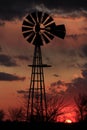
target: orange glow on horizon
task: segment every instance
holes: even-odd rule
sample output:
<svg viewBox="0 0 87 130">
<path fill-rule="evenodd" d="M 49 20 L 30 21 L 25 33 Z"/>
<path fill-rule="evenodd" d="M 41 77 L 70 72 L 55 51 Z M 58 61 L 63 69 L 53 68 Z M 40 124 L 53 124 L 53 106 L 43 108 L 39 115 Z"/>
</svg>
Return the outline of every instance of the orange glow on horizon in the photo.
<svg viewBox="0 0 87 130">
<path fill-rule="evenodd" d="M 68 119 L 67 120 L 66 118 L 65 123 L 72 123 L 72 120 Z"/>
</svg>

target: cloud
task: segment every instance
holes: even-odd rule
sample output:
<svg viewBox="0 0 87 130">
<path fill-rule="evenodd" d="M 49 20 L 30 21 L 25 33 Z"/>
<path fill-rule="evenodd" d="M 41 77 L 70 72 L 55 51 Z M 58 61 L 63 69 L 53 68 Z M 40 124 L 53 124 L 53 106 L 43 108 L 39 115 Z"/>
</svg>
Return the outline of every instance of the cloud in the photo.
<svg viewBox="0 0 87 130">
<path fill-rule="evenodd" d="M 2 47 L 0 45 L 0 52 L 2 52 Z"/>
<path fill-rule="evenodd" d="M 78 63 L 70 63 L 68 66 L 68 68 L 83 68 L 81 67 L 83 66 Z"/>
<path fill-rule="evenodd" d="M 47 98 L 54 96 L 55 97 L 56 96 L 60 96 L 58 95 L 63 96 L 64 96 L 67 102 L 71 101 L 76 96 L 80 93 L 83 93 L 81 94 L 86 93 L 87 95 L 87 69 L 85 69 L 81 71 L 81 77 L 74 78 L 73 80 L 69 82 L 64 82 L 66 81 L 59 80 L 55 82 L 52 82 L 49 87 L 49 90 L 46 92 Z M 17 93 L 19 94 L 23 94 L 25 98 L 26 97 L 28 96 L 28 90 L 18 90 Z"/>
<path fill-rule="evenodd" d="M 24 81 L 25 79 L 25 77 L 20 77 L 16 75 L 11 74 L 3 72 L 0 72 L 0 81 L 18 81 L 19 80 Z"/>
<path fill-rule="evenodd" d="M 79 9 L 71 11 L 70 10 L 65 12 L 66 13 L 62 12 L 63 13 L 65 14 L 61 17 L 69 19 L 71 19 L 69 18 L 73 19 L 82 17 L 87 18 L 87 11 L 81 8 L 82 9 L 77 10 Z M 61 14 L 61 13 L 60 12 L 60 14 Z M 84 20 L 85 22 L 85 19 Z"/>
<path fill-rule="evenodd" d="M 29 57 L 22 55 L 18 55 L 20 56 L 14 56 L 17 58 L 21 60 L 24 60 L 29 61 Z"/>
<path fill-rule="evenodd" d="M 64 66 L 68 68 L 66 69 L 75 68 L 80 68 L 80 63 L 81 65 L 80 61 L 80 57 L 79 54 L 80 56 L 79 52 L 80 53 L 78 48 L 69 47 L 65 48 L 61 48 L 58 50 L 60 55 L 61 55 L 61 62 L 60 66 L 64 65 L 62 66 L 66 65 Z"/>
<path fill-rule="evenodd" d="M 87 63 L 83 64 L 82 68 L 85 69 L 87 69 Z"/>
<path fill-rule="evenodd" d="M 57 74 L 52 75 L 55 77 L 59 77 L 59 75 Z"/>
<path fill-rule="evenodd" d="M 87 31 L 87 27 L 84 27 L 83 30 Z"/>
<path fill-rule="evenodd" d="M 5 24 L 6 23 L 0 20 L 0 26 L 4 26 Z"/>
<path fill-rule="evenodd" d="M 83 70 L 82 72 L 82 76 L 86 79 L 87 79 L 87 70 Z"/>
<path fill-rule="evenodd" d="M 22 90 L 18 90 L 17 93 L 20 94 L 24 94 L 28 93 L 28 91 Z"/>
<path fill-rule="evenodd" d="M 77 39 L 84 36 L 87 37 L 87 33 L 83 33 L 81 34 L 74 34 L 66 35 L 67 38 L 72 38 L 74 40 L 79 40 Z"/>
<path fill-rule="evenodd" d="M 53 87 L 56 86 L 64 85 L 64 82 L 60 80 L 59 80 L 56 82 L 51 83 L 52 88 Z"/>
<path fill-rule="evenodd" d="M 86 9 L 86 3 L 85 5 L 86 1 L 87 0 L 76 0 L 78 1 L 72 0 L 71 1 L 65 0 L 67 1 L 63 0 L 57 0 L 59 1 L 53 0 L 51 3 L 50 0 L 44 0 L 43 4 L 48 7 L 51 8 L 58 8 L 56 9 L 61 8 L 68 10 L 72 9 L 70 10 L 76 9 L 80 9 L 81 8 Z"/>
<path fill-rule="evenodd" d="M 87 11 L 86 13 L 87 9 L 86 0 L 70 0 L 72 1 L 66 0 L 67 1 L 63 0 L 52 0 L 54 1 L 47 0 L 41 1 L 43 0 L 21 0 L 23 1 L 19 0 L 11 1 L 12 0 L 5 1 L 7 0 L 1 0 L 0 3 L 0 19 L 5 20 L 13 20 L 15 18 L 20 18 L 26 13 L 33 9 L 34 11 L 35 7 L 37 9 L 41 9 L 39 8 L 46 10 L 46 11 L 49 10 L 50 10 L 50 12 L 54 11 L 58 11 L 58 10 L 63 13 L 71 11 L 72 12 L 76 10 L 84 10 L 83 12 L 86 17 L 87 17 Z M 42 6 L 42 4 L 44 8 L 41 8 Z M 60 11 L 61 10 L 63 11 Z"/>
<path fill-rule="evenodd" d="M 51 94 L 55 95 L 58 94 L 62 94 L 66 91 L 67 87 L 65 82 L 60 80 L 59 80 L 56 82 L 51 83 L 50 87 L 49 88 L 49 92 L 50 90 Z"/>
<path fill-rule="evenodd" d="M 53 95 L 57 94 L 64 95 L 66 96 L 64 97 L 73 98 L 79 94 L 80 93 L 86 93 L 87 95 L 87 68 L 82 70 L 81 71 L 81 76 L 73 79 L 73 80 L 70 81 L 72 82 L 67 82 L 60 80 L 57 81 L 52 83 L 51 84 L 49 88 L 49 90 Z"/>
<path fill-rule="evenodd" d="M 82 45 L 80 49 L 82 53 L 81 54 L 82 56 L 87 58 L 87 44 L 83 44 L 85 45 Z"/>
<path fill-rule="evenodd" d="M 76 34 L 73 34 L 65 36 L 68 38 L 71 38 L 75 40 L 79 40 L 78 39 L 79 36 Z"/>
<path fill-rule="evenodd" d="M 65 93 L 72 97 L 74 97 L 78 95 L 80 93 L 84 94 L 82 93 L 87 94 L 87 69 L 85 69 L 81 71 L 81 75 L 83 76 L 75 78 L 68 84 L 65 85 L 67 85 L 67 89 Z"/>
<path fill-rule="evenodd" d="M 13 66 L 17 66 L 16 61 L 14 60 L 9 56 L 4 54 L 0 54 L 0 65 L 3 65 L 9 67 Z"/>
</svg>

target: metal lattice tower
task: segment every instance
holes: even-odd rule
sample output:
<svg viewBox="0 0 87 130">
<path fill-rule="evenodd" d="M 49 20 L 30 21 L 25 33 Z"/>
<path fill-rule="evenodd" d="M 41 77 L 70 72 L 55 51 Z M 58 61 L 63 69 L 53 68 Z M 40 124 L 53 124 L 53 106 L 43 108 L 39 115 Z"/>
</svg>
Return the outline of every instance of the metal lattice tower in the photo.
<svg viewBox="0 0 87 130">
<path fill-rule="evenodd" d="M 27 114 L 27 118 L 29 117 L 29 113 L 30 113 L 30 117 L 33 118 L 35 118 L 30 120 L 42 121 L 46 121 L 47 117 L 47 109 L 46 96 L 45 89 L 44 76 L 43 67 L 50 67 L 50 66 L 43 64 L 42 61 L 41 47 L 39 46 L 35 46 L 33 61 L 33 65 L 28 65 L 33 68 L 32 69 L 31 79 L 29 92 L 28 105 Z"/>
<path fill-rule="evenodd" d="M 33 60 L 33 64 L 28 66 L 32 67 L 31 79 L 30 83 L 28 99 L 27 114 L 27 121 L 39 121 L 37 122 L 43 121 L 47 121 L 47 111 L 46 94 L 45 89 L 44 76 L 43 67 L 51 67 L 50 65 L 44 64 L 42 63 L 42 59 L 41 46 L 45 43 L 47 44 L 56 36 L 62 39 L 64 39 L 65 35 L 66 32 L 65 27 L 62 23 L 62 25 L 56 25 L 52 17 L 46 13 L 38 11 L 34 12 L 33 12 L 27 15 L 24 20 L 22 26 L 22 32 L 24 37 L 28 42 L 33 44 L 35 46 Z"/>
</svg>

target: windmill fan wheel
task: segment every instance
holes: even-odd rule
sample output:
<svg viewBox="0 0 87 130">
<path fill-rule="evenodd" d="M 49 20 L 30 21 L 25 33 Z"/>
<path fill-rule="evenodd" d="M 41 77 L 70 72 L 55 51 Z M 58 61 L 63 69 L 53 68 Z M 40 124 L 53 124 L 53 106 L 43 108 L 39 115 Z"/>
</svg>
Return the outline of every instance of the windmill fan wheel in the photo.
<svg viewBox="0 0 87 130">
<path fill-rule="evenodd" d="M 37 12 L 33 12 L 27 15 L 24 20 L 22 24 L 22 32 L 24 37 L 24 39 L 25 37 L 28 42 L 34 44 L 32 45 L 36 45 L 40 46 L 44 44 L 42 43 L 46 43 L 46 44 L 48 43 L 56 36 L 60 38 L 64 39 L 65 35 L 66 32 L 65 27 L 62 23 L 62 25 L 56 25 L 53 19 L 49 14 L 38 11 Z"/>
</svg>

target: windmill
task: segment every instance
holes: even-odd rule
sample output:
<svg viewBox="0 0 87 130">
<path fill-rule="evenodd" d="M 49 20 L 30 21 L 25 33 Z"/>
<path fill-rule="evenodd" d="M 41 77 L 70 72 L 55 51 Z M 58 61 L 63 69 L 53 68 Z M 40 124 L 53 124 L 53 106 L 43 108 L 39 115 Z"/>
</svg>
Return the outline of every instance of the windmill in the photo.
<svg viewBox="0 0 87 130">
<path fill-rule="evenodd" d="M 34 11 L 30 13 L 24 18 L 22 25 L 22 32 L 24 37 L 27 41 L 35 46 L 34 51 L 33 61 L 32 65 L 27 65 L 30 67 L 32 67 L 31 79 L 30 84 L 28 98 L 27 115 L 27 121 L 46 121 L 47 119 L 47 110 L 46 95 L 45 88 L 44 75 L 43 68 L 46 67 L 51 67 L 50 65 L 44 64 L 43 65 L 42 60 L 41 45 L 42 47 L 45 43 L 47 44 L 56 36 L 62 39 L 64 39 L 66 32 L 64 24 L 60 25 L 56 25 L 53 19 L 50 15 L 45 12 L 35 11 Z"/>
</svg>

